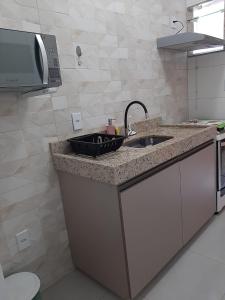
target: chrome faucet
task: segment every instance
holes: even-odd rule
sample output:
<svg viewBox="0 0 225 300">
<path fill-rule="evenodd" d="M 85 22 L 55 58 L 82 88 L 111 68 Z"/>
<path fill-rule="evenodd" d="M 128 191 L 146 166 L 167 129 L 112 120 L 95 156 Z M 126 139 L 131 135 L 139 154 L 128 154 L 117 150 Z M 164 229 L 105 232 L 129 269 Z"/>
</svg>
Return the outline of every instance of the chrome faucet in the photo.
<svg viewBox="0 0 225 300">
<path fill-rule="evenodd" d="M 145 118 L 148 119 L 149 117 L 148 111 L 146 107 L 142 102 L 138 101 L 133 101 L 129 103 L 126 108 L 125 113 L 124 121 L 125 135 L 126 137 L 131 136 L 136 134 L 136 133 L 132 128 L 130 123 L 128 127 L 127 120 L 127 119 L 129 108 L 134 104 L 138 104 L 142 106 L 144 110 L 145 114 Z"/>
</svg>

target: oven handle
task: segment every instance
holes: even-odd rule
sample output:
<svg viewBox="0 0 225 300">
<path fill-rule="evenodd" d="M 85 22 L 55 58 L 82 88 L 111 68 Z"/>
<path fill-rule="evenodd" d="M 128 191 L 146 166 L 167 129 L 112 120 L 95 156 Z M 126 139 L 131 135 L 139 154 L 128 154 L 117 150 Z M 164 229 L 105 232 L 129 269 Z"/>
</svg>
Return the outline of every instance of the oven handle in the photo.
<svg viewBox="0 0 225 300">
<path fill-rule="evenodd" d="M 220 191 L 222 187 L 221 184 L 221 141 L 218 141 L 217 144 L 217 149 L 218 165 L 218 185 Z"/>
<path fill-rule="evenodd" d="M 42 38 L 40 34 L 36 34 L 36 39 L 38 43 L 41 53 L 43 64 L 43 84 L 46 85 L 48 84 L 48 75 L 49 77 L 48 71 L 49 73 L 48 68 L 48 61 L 47 54 L 44 43 L 43 42 Z"/>
</svg>

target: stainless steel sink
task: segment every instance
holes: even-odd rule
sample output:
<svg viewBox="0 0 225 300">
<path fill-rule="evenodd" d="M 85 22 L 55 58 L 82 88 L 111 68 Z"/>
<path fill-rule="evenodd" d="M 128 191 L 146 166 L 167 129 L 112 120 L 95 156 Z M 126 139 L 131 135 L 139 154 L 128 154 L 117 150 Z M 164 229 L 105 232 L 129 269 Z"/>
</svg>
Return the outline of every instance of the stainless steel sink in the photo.
<svg viewBox="0 0 225 300">
<path fill-rule="evenodd" d="M 129 142 L 127 142 L 124 146 L 136 148 L 144 148 L 151 145 L 152 146 L 153 146 L 171 139 L 174 137 L 170 136 L 164 136 L 152 135 L 150 136 L 142 137 L 135 140 L 133 140 Z"/>
</svg>

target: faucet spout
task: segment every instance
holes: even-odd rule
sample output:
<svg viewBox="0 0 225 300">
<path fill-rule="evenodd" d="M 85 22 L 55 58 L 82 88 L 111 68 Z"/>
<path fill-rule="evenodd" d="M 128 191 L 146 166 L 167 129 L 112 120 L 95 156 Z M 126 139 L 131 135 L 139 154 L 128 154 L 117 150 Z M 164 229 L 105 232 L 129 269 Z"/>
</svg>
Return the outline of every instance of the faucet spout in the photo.
<svg viewBox="0 0 225 300">
<path fill-rule="evenodd" d="M 149 117 L 148 111 L 145 105 L 140 101 L 133 101 L 129 103 L 126 108 L 125 113 L 124 120 L 125 136 L 128 137 L 129 135 L 128 128 L 128 124 L 127 120 L 128 114 L 129 109 L 132 105 L 137 104 L 141 105 L 143 107 L 145 114 L 145 118 L 148 119 Z"/>
</svg>

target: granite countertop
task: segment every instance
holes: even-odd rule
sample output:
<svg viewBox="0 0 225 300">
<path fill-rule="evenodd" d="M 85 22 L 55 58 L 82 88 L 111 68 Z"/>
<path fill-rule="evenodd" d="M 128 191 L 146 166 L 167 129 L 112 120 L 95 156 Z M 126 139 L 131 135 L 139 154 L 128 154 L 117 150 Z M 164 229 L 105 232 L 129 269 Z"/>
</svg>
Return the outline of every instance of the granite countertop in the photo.
<svg viewBox="0 0 225 300">
<path fill-rule="evenodd" d="M 69 143 L 65 141 L 50 144 L 50 147 L 55 167 L 58 170 L 72 174 L 81 176 L 109 184 L 115 185 L 119 185 L 155 167 L 198 146 L 216 137 L 216 127 L 202 127 L 190 125 L 166 125 L 160 126 L 160 119 L 158 118 L 136 124 L 137 135 L 127 139 L 122 147 L 117 151 L 95 158 L 77 155 L 72 153 Z M 126 147 L 126 142 L 146 135 L 160 135 L 173 136 L 173 138 L 160 144 L 143 148 L 138 148 Z"/>
</svg>

